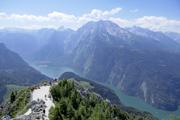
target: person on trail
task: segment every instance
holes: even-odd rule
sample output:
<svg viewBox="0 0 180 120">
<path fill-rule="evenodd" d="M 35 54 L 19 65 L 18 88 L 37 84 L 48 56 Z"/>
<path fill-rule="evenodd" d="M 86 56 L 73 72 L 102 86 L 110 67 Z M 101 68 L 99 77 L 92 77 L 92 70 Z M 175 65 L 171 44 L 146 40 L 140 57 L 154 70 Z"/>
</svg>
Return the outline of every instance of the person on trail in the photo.
<svg viewBox="0 0 180 120">
<path fill-rule="evenodd" d="M 43 111 L 44 115 L 45 113 L 45 108 Z"/>
<path fill-rule="evenodd" d="M 47 95 L 45 93 L 45 100 L 47 100 Z"/>
</svg>

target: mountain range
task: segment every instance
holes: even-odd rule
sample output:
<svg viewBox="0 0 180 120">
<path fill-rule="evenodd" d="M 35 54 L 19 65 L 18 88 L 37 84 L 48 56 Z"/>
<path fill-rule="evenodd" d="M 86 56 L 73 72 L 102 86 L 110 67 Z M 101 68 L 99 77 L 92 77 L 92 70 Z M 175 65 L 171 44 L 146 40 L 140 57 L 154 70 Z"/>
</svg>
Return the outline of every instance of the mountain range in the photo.
<svg viewBox="0 0 180 120">
<path fill-rule="evenodd" d="M 0 41 L 6 44 L 10 49 L 15 51 L 30 62 L 40 62 L 59 67 L 65 66 L 78 71 L 83 76 L 89 79 L 92 79 L 101 83 L 109 84 L 129 95 L 135 96 L 160 109 L 172 111 L 176 110 L 180 104 L 180 65 L 180 45 L 177 39 L 174 38 L 172 34 L 167 33 L 157 32 L 139 27 L 123 28 L 110 21 L 98 21 L 96 22 L 90 22 L 75 31 L 67 29 L 61 29 L 55 30 L 49 29 L 45 29 L 37 31 L 14 32 L 0 31 L 0 34 L 4 33 L 4 37 L 0 36 Z M 19 43 L 16 41 L 24 41 Z M 22 50 L 18 49 L 22 47 Z"/>
</svg>

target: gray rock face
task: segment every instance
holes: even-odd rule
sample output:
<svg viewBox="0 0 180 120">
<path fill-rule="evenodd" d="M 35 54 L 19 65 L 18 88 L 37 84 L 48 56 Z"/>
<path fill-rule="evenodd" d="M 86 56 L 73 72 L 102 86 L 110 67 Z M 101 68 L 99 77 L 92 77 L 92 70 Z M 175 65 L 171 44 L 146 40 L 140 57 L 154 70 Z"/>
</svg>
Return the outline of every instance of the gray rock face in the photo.
<svg viewBox="0 0 180 120">
<path fill-rule="evenodd" d="M 4 116 L 0 119 L 3 120 L 11 120 L 11 117 L 7 115 L 8 116 Z"/>
</svg>

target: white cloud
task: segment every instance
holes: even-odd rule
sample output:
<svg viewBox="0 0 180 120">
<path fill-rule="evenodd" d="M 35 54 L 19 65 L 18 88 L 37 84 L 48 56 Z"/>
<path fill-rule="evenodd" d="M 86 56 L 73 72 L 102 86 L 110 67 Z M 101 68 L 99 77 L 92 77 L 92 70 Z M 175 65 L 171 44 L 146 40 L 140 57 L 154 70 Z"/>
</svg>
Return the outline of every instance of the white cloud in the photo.
<svg viewBox="0 0 180 120">
<path fill-rule="evenodd" d="M 0 19 L 4 18 L 5 16 L 6 18 L 6 13 L 2 12 L 0 12 Z"/>
<path fill-rule="evenodd" d="M 138 19 L 134 20 L 136 25 L 139 26 L 147 28 L 154 30 L 166 31 L 179 32 L 180 32 L 180 21 L 176 20 L 169 19 L 165 17 L 149 16 L 145 16 L 141 18 L 136 18 Z"/>
<path fill-rule="evenodd" d="M 0 12 L 0 28 L 19 28 L 34 29 L 38 29 L 46 27 L 51 28 L 58 28 L 63 26 L 67 28 L 69 28 L 76 29 L 80 27 L 84 24 L 90 21 L 106 20 L 110 20 L 118 24 L 119 26 L 124 27 L 130 27 L 135 25 L 138 26 L 160 31 L 167 31 L 180 32 L 180 20 L 176 20 L 165 18 L 167 17 L 151 16 L 146 16 L 139 18 L 129 20 L 118 17 L 114 17 L 118 14 L 122 12 L 122 8 L 115 8 L 111 10 L 105 10 L 105 11 L 97 9 L 93 9 L 91 12 L 84 14 L 80 16 L 76 16 L 72 14 L 68 14 L 60 12 L 55 11 L 46 15 L 47 16 L 41 16 L 26 14 L 9 14 L 2 12 Z M 135 14 L 138 10 L 139 9 L 136 9 L 132 12 Z"/>
<path fill-rule="evenodd" d="M 131 21 L 126 19 L 118 18 L 111 17 L 109 20 L 112 21 L 122 27 L 128 27 L 133 26 L 132 22 Z"/>
<path fill-rule="evenodd" d="M 165 17 L 151 16 L 145 16 L 143 17 L 130 20 L 119 18 L 115 18 L 113 17 L 108 20 L 110 20 L 114 22 L 120 26 L 122 27 L 126 27 L 139 26 L 145 28 L 146 28 L 157 31 L 161 31 L 165 32 L 168 31 L 175 32 L 179 32 L 180 34 L 180 20 L 175 20 L 169 19 Z"/>
<path fill-rule="evenodd" d="M 76 29 L 83 25 L 84 24 L 90 21 L 105 20 L 109 19 L 112 16 L 119 13 L 122 9 L 123 8 L 115 8 L 113 9 L 108 11 L 104 11 L 96 9 L 94 9 L 89 13 L 84 14 L 80 16 L 77 16 L 60 12 L 55 11 L 51 13 L 50 13 L 46 16 L 38 16 L 27 14 L 12 14 L 0 13 L 0 28 L 7 28 L 11 27 L 20 28 L 37 29 L 45 27 L 48 27 L 57 28 L 62 26 L 74 29 Z"/>
<path fill-rule="evenodd" d="M 87 21 L 85 22 L 90 21 L 105 20 L 107 20 L 111 17 L 119 13 L 122 9 L 123 8 L 115 8 L 109 11 L 104 11 L 96 9 L 93 9 L 91 12 L 78 17 L 79 21 L 84 22 L 82 21 Z"/>
<path fill-rule="evenodd" d="M 76 17 L 73 15 L 66 14 L 58 12 L 53 12 L 48 14 L 48 18 L 54 20 L 76 20 Z"/>
<path fill-rule="evenodd" d="M 110 17 L 118 13 L 123 9 L 121 8 L 115 8 L 109 11 L 104 11 L 96 9 L 94 9 L 90 12 L 92 13 L 90 13 L 83 15 L 83 17 L 87 17 L 95 19 L 99 19 L 106 18 Z"/>
</svg>

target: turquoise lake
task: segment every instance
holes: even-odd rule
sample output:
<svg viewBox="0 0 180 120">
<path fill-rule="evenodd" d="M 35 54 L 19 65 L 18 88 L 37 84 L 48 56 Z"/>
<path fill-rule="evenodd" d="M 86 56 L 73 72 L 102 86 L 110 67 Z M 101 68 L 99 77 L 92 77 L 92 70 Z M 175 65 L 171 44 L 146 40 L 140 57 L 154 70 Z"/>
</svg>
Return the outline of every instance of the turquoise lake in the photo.
<svg viewBox="0 0 180 120">
<path fill-rule="evenodd" d="M 180 116 L 180 108 L 176 111 L 173 112 L 161 110 L 154 107 L 146 103 L 142 100 L 139 98 L 131 96 L 129 96 L 125 94 L 119 90 L 117 90 L 117 89 L 110 86 L 108 86 L 112 89 L 113 89 L 120 99 L 122 101 L 120 102 L 127 106 L 136 108 L 140 110 L 149 112 L 161 120 L 169 120 L 171 115 L 176 116 Z"/>
</svg>

